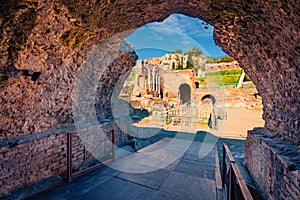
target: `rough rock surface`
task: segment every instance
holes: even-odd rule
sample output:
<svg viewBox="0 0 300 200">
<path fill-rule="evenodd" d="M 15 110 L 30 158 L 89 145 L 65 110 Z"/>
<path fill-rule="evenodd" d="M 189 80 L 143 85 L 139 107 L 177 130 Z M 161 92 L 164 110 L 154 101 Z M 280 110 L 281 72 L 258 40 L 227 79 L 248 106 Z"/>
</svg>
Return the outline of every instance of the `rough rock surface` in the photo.
<svg viewBox="0 0 300 200">
<path fill-rule="evenodd" d="M 214 37 L 216 42 L 228 54 L 238 60 L 240 65 L 252 79 L 263 99 L 265 127 L 284 136 L 295 143 L 299 143 L 300 137 L 299 112 L 300 92 L 300 45 L 300 8 L 298 0 L 251 0 L 247 1 L 239 0 L 132 0 L 92 0 L 88 1 L 80 0 L 1 0 L 0 7 L 0 111 L 0 140 L 12 138 L 18 136 L 34 135 L 39 132 L 54 129 L 73 123 L 72 108 L 72 96 L 74 80 L 78 71 L 83 63 L 88 52 L 96 48 L 98 44 L 109 37 L 121 32 L 139 27 L 149 22 L 161 21 L 173 13 L 179 13 L 200 18 L 215 26 Z M 99 85 L 99 92 L 104 92 L 100 100 L 96 100 L 99 105 L 99 117 L 110 117 L 110 95 L 116 81 L 111 80 Z M 112 79 L 117 80 L 126 70 L 120 74 L 118 69 L 111 72 L 108 65 L 106 80 Z M 7 184 L 7 180 L 1 178 L 1 184 Z M 127 62 L 128 70 L 130 70 L 130 62 Z M 36 159 L 33 155 L 28 161 Z M 133 55 L 128 59 L 135 59 Z M 53 171 L 48 173 L 53 176 Z M 107 113 L 103 114 L 103 108 Z"/>
<path fill-rule="evenodd" d="M 0 103 L 2 108 L 0 112 L 1 122 L 1 139 L 12 135 L 29 134 L 52 128 L 58 128 L 61 124 L 72 122 L 72 115 L 70 107 L 71 101 L 70 97 L 75 72 L 81 65 L 87 52 L 106 38 L 120 32 L 139 27 L 148 22 L 162 20 L 173 13 L 180 13 L 203 19 L 215 26 L 215 40 L 228 54 L 236 58 L 255 83 L 263 99 L 266 127 L 281 134 L 285 135 L 295 142 L 299 142 L 299 84 L 300 72 L 299 68 L 300 58 L 299 33 L 300 21 L 298 1 L 294 0 L 288 1 L 239 1 L 225 0 L 203 0 L 149 1 L 138 0 L 126 1 L 83 1 L 61 0 L 52 1 L 34 0 L 18 0 L 10 1 L 6 0 L 1 2 L 0 8 L 1 12 L 0 19 L 1 32 L 0 39 L 1 96 Z M 33 72 L 40 73 L 38 80 L 31 82 Z M 29 76 L 21 76 L 28 73 L 29 69 Z"/>
</svg>

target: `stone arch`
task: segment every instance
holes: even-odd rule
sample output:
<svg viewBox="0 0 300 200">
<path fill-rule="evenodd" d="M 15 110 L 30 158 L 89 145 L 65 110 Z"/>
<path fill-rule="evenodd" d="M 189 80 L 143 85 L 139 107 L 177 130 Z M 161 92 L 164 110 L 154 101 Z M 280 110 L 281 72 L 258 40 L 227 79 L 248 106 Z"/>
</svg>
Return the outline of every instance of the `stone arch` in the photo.
<svg viewBox="0 0 300 200">
<path fill-rule="evenodd" d="M 200 88 L 200 84 L 197 80 L 197 82 L 195 82 L 195 87 L 196 89 Z"/>
<path fill-rule="evenodd" d="M 179 88 L 179 94 L 180 100 L 182 104 L 189 103 L 191 102 L 191 86 L 189 84 L 185 83 L 184 83 L 180 85 Z"/>
<path fill-rule="evenodd" d="M 208 95 L 204 95 L 201 99 L 201 101 L 204 101 L 206 99 L 210 99 L 211 100 L 213 105 L 216 103 L 216 100 L 214 96 L 210 94 L 206 94 Z"/>
<path fill-rule="evenodd" d="M 299 104 L 300 54 L 299 48 L 300 33 L 300 7 L 297 0 L 262 1 L 258 0 L 242 1 L 216 0 L 206 1 L 202 0 L 150 1 L 145 0 L 135 1 L 98 1 L 94 0 L 90 1 L 79 0 L 75 3 L 69 0 L 61 1 L 38 0 L 37 3 L 30 0 L 25 2 L 21 1 L 7 1 L 0 5 L 0 55 L 0 84 L 0 119 L 1 123 L 0 132 L 0 139 L 4 141 L 17 141 L 19 136 L 29 136 L 44 131 L 58 129 L 67 124 L 72 124 L 72 112 L 71 105 L 72 87 L 76 73 L 85 60 L 87 53 L 104 40 L 120 32 L 137 28 L 149 22 L 163 20 L 173 13 L 179 13 L 203 19 L 214 26 L 214 38 L 217 44 L 227 53 L 238 61 L 240 65 L 251 78 L 263 99 L 265 130 L 258 130 L 259 134 L 265 134 L 266 129 L 281 136 L 296 145 L 300 144 L 300 108 Z M 116 69 L 111 71 L 107 67 L 106 72 L 108 78 L 104 78 L 103 87 L 98 91 L 104 91 L 98 103 L 103 110 L 109 110 L 110 89 L 123 73 Z M 35 82 L 22 75 L 25 70 L 42 73 Z M 37 172 L 38 177 L 45 178 L 50 174 Z M 278 187 L 286 183 L 277 184 L 273 191 L 281 191 Z M 258 141 L 257 137 L 250 141 Z M 29 180 L 21 180 L 25 184 Z M 277 174 L 270 171 L 268 174 Z M 42 142 L 36 140 L 35 144 Z M 252 158 L 246 157 L 246 161 Z M 251 146 L 249 142 L 247 149 Z M 32 159 L 39 159 L 33 156 Z M 252 168 L 257 169 L 258 165 Z"/>
<path fill-rule="evenodd" d="M 14 4 L 1 4 L 4 18 L 1 22 L 2 37 L 7 37 L 0 42 L 3 47 L 1 51 L 2 56 L 1 65 L 1 76 L 4 81 L 13 77 L 19 76 L 21 70 L 30 70 L 34 72 L 42 72 L 37 84 L 47 81 L 52 83 L 46 87 L 51 87 L 57 92 L 62 89 L 66 90 L 64 100 L 69 102 L 71 90 L 68 85 L 64 87 L 57 85 L 61 82 L 73 82 L 73 74 L 67 78 L 60 70 L 71 73 L 77 70 L 82 63 L 87 52 L 104 39 L 126 30 L 137 28 L 151 21 L 161 21 L 173 13 L 179 13 L 202 19 L 214 26 L 214 38 L 216 42 L 224 51 L 237 60 L 245 71 L 252 79 L 263 99 L 264 109 L 263 117 L 266 123 L 266 127 L 283 135 L 295 142 L 299 142 L 300 138 L 299 132 L 299 108 L 297 104 L 299 96 L 299 81 L 300 73 L 298 68 L 299 58 L 298 43 L 300 35 L 293 34 L 299 32 L 299 26 L 296 22 L 300 21 L 295 8 L 289 7 L 289 3 L 282 0 L 277 3 L 254 0 L 246 3 L 226 1 L 187 1 L 181 0 L 171 3 L 160 1 L 152 3 L 143 0 L 135 2 L 129 1 L 114 1 L 104 2 L 94 1 L 87 3 L 82 0 L 74 4 L 67 1 L 56 1 L 52 3 L 40 0 L 45 9 L 38 12 L 37 5 L 26 5 L 20 6 L 20 12 L 14 11 Z M 37 20 L 28 27 L 21 25 L 13 29 L 9 28 L 21 18 L 28 19 L 21 14 L 28 11 L 30 15 L 38 18 L 52 11 L 56 17 L 61 15 L 60 10 L 66 10 L 66 14 L 57 22 L 53 21 L 50 15 L 42 20 Z M 64 120 L 58 122 L 54 117 L 52 122 L 40 123 L 31 128 L 26 128 L 20 124 L 15 127 L 21 129 L 17 132 L 30 132 L 43 129 L 58 127 Z M 59 109 L 60 104 L 56 104 L 51 108 L 43 108 L 36 117 L 37 121 L 44 121 L 42 115 Z M 43 22 L 48 20 L 52 26 L 59 26 L 55 23 L 66 24 L 57 29 L 55 33 Z M 13 34 L 6 34 L 11 32 L 17 35 L 19 30 L 25 35 L 21 41 L 15 41 Z M 21 114 L 17 114 L 18 120 L 9 116 L 8 121 L 24 121 Z M 71 117 L 70 108 L 65 108 L 63 114 Z M 56 81 L 51 81 L 55 76 L 49 77 L 54 71 L 58 76 Z M 56 48 L 51 50 L 50 46 L 39 42 L 52 43 Z M 36 108 L 27 105 L 26 107 L 32 112 L 36 112 Z M 9 56 L 12 49 L 16 49 L 15 56 Z M 24 88 L 33 87 L 28 83 L 24 83 Z M 42 106 L 37 97 L 34 101 Z M 285 13 L 291 13 L 291 17 L 287 18 Z M 2 112 L 6 112 L 5 106 L 0 105 L 4 108 Z M 49 36 L 56 33 L 55 38 Z M 41 84 L 37 89 L 46 85 Z M 4 130 L 10 125 L 6 124 Z M 53 99 L 47 104 L 52 104 Z M 11 40 L 9 44 L 4 43 Z M 132 11 L 127 11 L 134 7 Z"/>
</svg>

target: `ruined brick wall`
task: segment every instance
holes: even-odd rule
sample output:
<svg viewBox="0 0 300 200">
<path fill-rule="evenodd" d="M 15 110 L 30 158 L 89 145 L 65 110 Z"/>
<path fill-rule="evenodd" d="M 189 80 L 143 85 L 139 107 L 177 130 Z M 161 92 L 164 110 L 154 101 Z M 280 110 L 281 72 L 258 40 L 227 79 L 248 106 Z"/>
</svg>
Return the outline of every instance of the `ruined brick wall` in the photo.
<svg viewBox="0 0 300 200">
<path fill-rule="evenodd" d="M 265 194 L 266 198 L 271 199 L 292 199 L 296 200 L 299 199 L 300 193 L 300 149 L 294 144 L 282 137 L 263 128 L 257 128 L 249 132 L 246 142 L 245 151 L 245 162 L 246 166 L 251 172 L 252 177 L 254 178 L 261 192 Z"/>
<path fill-rule="evenodd" d="M 107 161 L 113 157 L 113 147 L 115 150 L 118 146 L 122 146 L 127 140 L 128 135 L 122 131 L 118 128 L 117 124 L 113 123 L 105 123 L 100 125 L 92 125 L 88 127 L 81 130 L 79 129 L 71 132 L 72 144 L 72 173 L 78 172 L 83 170 L 98 163 Z"/>
<path fill-rule="evenodd" d="M 261 96 L 258 95 L 257 90 L 253 84 L 251 83 L 246 84 L 241 88 L 227 87 L 221 88 L 215 89 L 217 88 L 200 88 L 195 90 L 195 96 L 196 102 L 197 104 L 201 104 L 202 98 L 206 95 L 212 95 L 216 100 L 216 105 L 220 107 L 237 108 L 245 108 L 258 110 L 262 110 L 262 100 Z"/>
<path fill-rule="evenodd" d="M 251 109 L 255 109 L 262 110 L 263 107 L 262 102 L 262 97 L 258 95 L 258 91 L 257 90 L 252 84 L 248 84 L 248 86 L 246 85 L 241 88 L 226 88 L 225 91 L 225 107 L 232 107 L 237 108 L 242 107 Z"/>
<path fill-rule="evenodd" d="M 195 86 L 193 73 L 191 71 L 187 70 L 181 72 L 179 71 L 164 71 L 161 76 L 162 78 L 161 84 L 163 93 L 163 98 L 167 99 L 170 98 L 178 98 L 179 93 L 179 89 L 182 84 L 187 84 L 190 86 L 191 92 L 191 97 L 194 92 Z"/>
<path fill-rule="evenodd" d="M 111 137 L 111 132 L 115 131 L 116 144 L 120 145 L 126 141 L 127 137 L 114 123 L 103 123 L 105 124 L 91 126 L 87 129 L 92 129 L 95 131 L 89 131 L 79 132 L 73 127 L 39 133 L 34 136 L 29 135 L 24 137 L 20 137 L 18 141 L 13 139 L 0 143 L 0 197 L 6 195 L 14 189 L 27 187 L 41 180 L 54 175 L 60 175 L 66 178 L 67 168 L 67 137 L 68 133 L 72 133 L 73 137 L 72 142 L 72 161 L 73 172 L 84 169 L 94 162 L 108 154 L 111 148 L 110 144 L 107 139 L 106 144 L 99 138 L 99 132 L 107 134 L 109 140 Z M 90 142 L 83 143 L 82 140 L 89 140 Z"/>
<path fill-rule="evenodd" d="M 66 169 L 66 163 L 67 159 L 66 154 L 66 135 L 62 134 L 55 134 L 38 140 L 34 140 L 17 146 L 12 148 L 3 146 L 0 149 L 0 156 L 1 160 L 0 169 L 0 185 L 1 183 L 0 192 L 0 197 L 7 194 L 7 192 L 17 188 L 22 188 L 28 186 L 52 175 L 61 174 L 65 173 Z"/>
</svg>

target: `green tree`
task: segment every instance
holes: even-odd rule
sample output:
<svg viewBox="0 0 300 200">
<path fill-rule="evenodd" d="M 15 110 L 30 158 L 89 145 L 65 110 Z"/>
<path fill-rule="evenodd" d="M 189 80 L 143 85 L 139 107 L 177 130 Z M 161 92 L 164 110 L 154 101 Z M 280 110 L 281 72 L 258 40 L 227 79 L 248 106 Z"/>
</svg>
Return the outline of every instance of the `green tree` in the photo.
<svg viewBox="0 0 300 200">
<path fill-rule="evenodd" d="M 220 64 L 221 62 L 225 62 L 229 63 L 234 61 L 234 58 L 233 58 L 229 56 L 225 56 L 219 59 Z"/>
<path fill-rule="evenodd" d="M 207 57 L 206 63 L 219 63 L 219 60 L 215 58 L 211 57 Z"/>
<path fill-rule="evenodd" d="M 183 70 L 183 66 L 184 65 L 178 64 L 176 68 L 178 70 Z"/>
<path fill-rule="evenodd" d="M 128 86 L 127 89 L 128 94 L 131 95 L 133 91 L 134 87 L 134 85 L 132 84 Z"/>
<path fill-rule="evenodd" d="M 175 64 L 176 63 L 172 62 L 172 70 L 175 70 Z"/>
<path fill-rule="evenodd" d="M 184 53 L 186 54 L 184 55 L 202 55 L 203 53 L 201 49 L 197 48 L 193 48 L 188 51 Z"/>
<path fill-rule="evenodd" d="M 194 69 L 196 67 L 189 61 L 187 61 L 187 63 L 186 68 L 189 69 Z"/>
<path fill-rule="evenodd" d="M 174 54 L 183 54 L 182 50 L 178 49 L 179 50 L 169 52 L 169 53 Z"/>
</svg>

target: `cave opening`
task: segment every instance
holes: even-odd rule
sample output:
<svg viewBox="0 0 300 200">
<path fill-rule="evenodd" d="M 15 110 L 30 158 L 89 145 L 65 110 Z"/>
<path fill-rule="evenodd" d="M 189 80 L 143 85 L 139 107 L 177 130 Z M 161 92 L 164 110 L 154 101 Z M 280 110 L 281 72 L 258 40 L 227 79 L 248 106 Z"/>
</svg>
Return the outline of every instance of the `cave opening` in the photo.
<svg viewBox="0 0 300 200">
<path fill-rule="evenodd" d="M 226 138 L 232 138 L 245 140 L 248 130 L 256 126 L 263 126 L 264 122 L 261 117 L 262 113 L 262 104 L 260 96 L 252 96 L 258 93 L 255 86 L 236 60 L 224 53 L 220 47 L 215 44 L 213 37 L 213 26 L 199 19 L 180 14 L 173 14 L 161 22 L 155 22 L 147 24 L 138 29 L 126 38 L 126 41 L 130 43 L 134 48 L 138 55 L 138 60 L 136 64 L 132 69 L 122 87 L 119 97 L 126 100 L 138 112 L 136 109 L 148 110 L 150 116 L 141 115 L 141 120 L 139 124 L 145 126 L 153 123 L 151 117 L 158 121 L 158 117 L 151 116 L 153 113 L 164 115 L 163 121 L 169 125 L 180 126 L 188 123 L 180 123 L 187 120 L 174 115 L 170 115 L 168 109 L 175 109 L 186 105 L 191 105 L 193 112 L 184 115 L 196 119 L 189 123 L 192 124 L 202 123 L 207 124 L 211 115 L 215 116 L 215 118 L 221 122 L 217 123 L 220 128 L 215 127 L 209 131 L 213 132 L 217 129 L 216 135 Z M 214 97 L 211 104 L 207 101 L 203 101 L 207 95 Z M 186 84 L 188 87 L 181 87 Z M 190 95 L 182 95 L 188 93 Z"/>
</svg>

